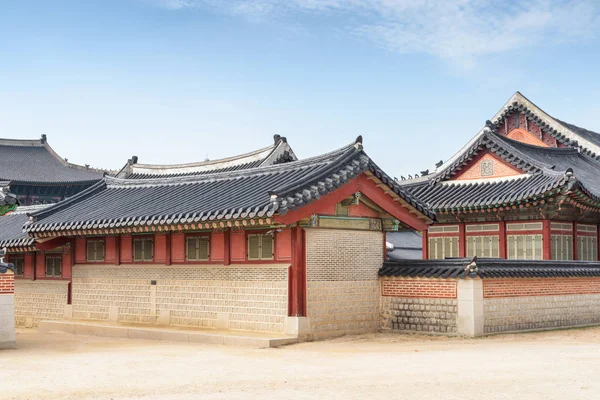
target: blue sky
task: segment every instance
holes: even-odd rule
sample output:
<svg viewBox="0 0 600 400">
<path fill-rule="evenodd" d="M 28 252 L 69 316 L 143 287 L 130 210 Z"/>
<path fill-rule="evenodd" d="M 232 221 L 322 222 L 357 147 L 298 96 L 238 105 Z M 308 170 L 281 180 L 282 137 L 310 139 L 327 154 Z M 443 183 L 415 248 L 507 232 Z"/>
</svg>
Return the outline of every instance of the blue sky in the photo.
<svg viewBox="0 0 600 400">
<path fill-rule="evenodd" d="M 73 162 L 117 169 L 133 154 L 146 163 L 172 163 L 221 158 L 271 144 L 273 133 L 286 136 L 300 158 L 341 147 L 362 133 L 367 152 L 392 176 L 414 174 L 453 154 L 491 118 L 516 90 L 556 117 L 600 132 L 600 1 L 541 0 L 522 2 L 467 0 L 454 1 L 394 0 L 93 0 L 0 1 L 0 137 L 36 138 L 45 133 L 56 151 Z"/>
</svg>

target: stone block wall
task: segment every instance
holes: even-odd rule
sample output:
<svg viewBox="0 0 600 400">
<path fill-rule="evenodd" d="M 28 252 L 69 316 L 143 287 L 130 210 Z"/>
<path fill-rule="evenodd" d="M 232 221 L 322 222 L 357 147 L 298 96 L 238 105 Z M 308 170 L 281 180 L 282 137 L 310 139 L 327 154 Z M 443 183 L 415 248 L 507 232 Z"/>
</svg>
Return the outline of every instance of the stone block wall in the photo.
<svg viewBox="0 0 600 400">
<path fill-rule="evenodd" d="M 20 279 L 15 280 L 15 322 L 17 326 L 24 327 L 36 327 L 40 320 L 55 320 L 64 318 L 68 297 L 68 288 L 69 282 L 60 280 L 37 280 L 35 281 Z"/>
<path fill-rule="evenodd" d="M 456 280 L 434 279 L 386 278 L 381 280 L 381 302 L 380 306 L 381 318 L 381 328 L 387 330 L 410 331 L 453 334 L 457 332 L 457 318 L 458 314 L 457 285 Z"/>
<path fill-rule="evenodd" d="M 15 324 L 14 313 L 14 273 L 9 269 L 6 273 L 0 273 L 0 349 L 14 348 L 16 345 Z"/>
<path fill-rule="evenodd" d="M 489 333 L 567 327 L 582 325 L 600 324 L 600 278 L 550 278 L 546 279 L 515 279 L 483 280 L 484 311 L 484 332 Z"/>
<path fill-rule="evenodd" d="M 380 289 L 377 273 L 383 261 L 383 232 L 324 229 L 306 229 L 307 316 L 309 317 L 312 333 L 315 338 L 338 335 L 347 333 L 372 332 L 379 328 L 379 307 Z"/>
<path fill-rule="evenodd" d="M 72 300 L 73 308 L 73 318 L 194 327 L 248 330 L 266 332 L 283 332 L 285 319 L 287 315 L 288 285 L 288 265 L 201 266 L 121 265 L 75 265 L 73 272 Z"/>
</svg>

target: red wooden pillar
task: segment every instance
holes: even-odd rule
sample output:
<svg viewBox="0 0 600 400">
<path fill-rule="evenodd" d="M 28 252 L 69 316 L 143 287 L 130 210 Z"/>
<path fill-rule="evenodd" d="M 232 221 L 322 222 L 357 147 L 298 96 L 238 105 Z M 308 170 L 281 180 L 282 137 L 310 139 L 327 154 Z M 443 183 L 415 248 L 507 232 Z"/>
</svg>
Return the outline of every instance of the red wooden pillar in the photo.
<svg viewBox="0 0 600 400">
<path fill-rule="evenodd" d="M 466 224 L 463 223 L 459 224 L 459 237 L 458 241 L 459 251 L 459 257 L 466 257 L 466 238 L 465 225 Z"/>
<path fill-rule="evenodd" d="M 573 254 L 573 260 L 578 260 L 578 240 L 577 231 L 578 223 L 574 221 L 573 226 L 573 234 L 572 238 Z"/>
<path fill-rule="evenodd" d="M 596 234 L 597 253 L 597 260 L 600 260 L 600 225 L 597 225 Z"/>
<path fill-rule="evenodd" d="M 171 249 L 172 235 L 169 231 L 166 235 L 165 240 L 165 265 L 167 266 L 171 265 L 172 259 L 172 253 Z"/>
<path fill-rule="evenodd" d="M 232 230 L 228 229 L 224 231 L 224 259 L 223 263 L 225 267 L 226 266 L 230 265 L 231 261 L 231 246 L 230 235 L 231 231 Z"/>
<path fill-rule="evenodd" d="M 543 228 L 542 237 L 543 241 L 542 246 L 543 255 L 542 259 L 545 260 L 550 260 L 551 258 L 551 240 L 550 221 L 548 220 L 543 220 Z"/>
<path fill-rule="evenodd" d="M 429 247 L 428 239 L 428 232 L 429 231 L 426 230 L 422 231 L 422 259 L 424 260 L 428 259 L 428 245 Z"/>
<path fill-rule="evenodd" d="M 32 270 L 33 268 L 32 275 L 32 280 L 36 280 L 38 275 L 37 268 L 37 253 L 39 252 L 33 252 L 32 255 Z"/>
<path fill-rule="evenodd" d="M 506 227 L 506 223 L 505 221 L 501 221 L 499 225 L 500 229 L 499 230 L 499 258 L 506 259 L 508 258 L 507 253 L 507 246 Z"/>
<path fill-rule="evenodd" d="M 292 265 L 290 269 L 289 282 L 288 305 L 288 315 L 294 317 L 301 317 L 306 316 L 306 276 L 305 253 L 306 249 L 305 240 L 305 232 L 303 228 L 296 226 L 291 229 L 292 233 Z"/>
<path fill-rule="evenodd" d="M 114 265 L 118 265 L 117 266 L 121 264 L 121 240 L 120 235 L 115 235 L 115 240 L 114 255 L 115 259 L 114 261 Z"/>
</svg>

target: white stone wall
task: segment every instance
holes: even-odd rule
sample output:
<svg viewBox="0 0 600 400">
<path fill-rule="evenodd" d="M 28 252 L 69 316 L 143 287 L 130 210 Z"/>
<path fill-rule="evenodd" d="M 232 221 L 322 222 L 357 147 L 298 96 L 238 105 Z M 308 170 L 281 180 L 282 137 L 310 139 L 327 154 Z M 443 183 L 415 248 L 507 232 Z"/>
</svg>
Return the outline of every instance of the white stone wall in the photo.
<svg viewBox="0 0 600 400">
<path fill-rule="evenodd" d="M 380 289 L 377 272 L 383 261 L 383 232 L 339 230 L 329 229 L 306 229 L 307 312 L 314 337 L 334 336 L 347 333 L 370 332 L 378 330 L 380 323 L 379 313 Z"/>
<path fill-rule="evenodd" d="M 5 274 L 0 274 L 0 349 L 6 349 L 15 348 L 16 344 L 15 324 L 14 313 L 14 276 L 12 271 L 8 270 Z"/>
<path fill-rule="evenodd" d="M 15 322 L 17 326 L 24 327 L 36 327 L 40 320 L 58 320 L 64 318 L 68 295 L 68 281 L 36 280 L 36 281 L 17 279 L 15 281 Z"/>
<path fill-rule="evenodd" d="M 287 266 L 278 265 L 210 266 L 161 266 L 123 265 L 119 266 L 99 265 L 76 265 L 73 270 L 73 287 L 72 291 L 73 319 L 111 320 L 125 322 L 258 331 L 265 332 L 283 332 L 287 309 L 288 289 Z"/>
<path fill-rule="evenodd" d="M 600 324 L 600 294 L 581 294 L 577 295 L 535 296 L 525 296 L 484 299 L 484 332 L 489 333 L 566 327 L 582 325 Z"/>
</svg>

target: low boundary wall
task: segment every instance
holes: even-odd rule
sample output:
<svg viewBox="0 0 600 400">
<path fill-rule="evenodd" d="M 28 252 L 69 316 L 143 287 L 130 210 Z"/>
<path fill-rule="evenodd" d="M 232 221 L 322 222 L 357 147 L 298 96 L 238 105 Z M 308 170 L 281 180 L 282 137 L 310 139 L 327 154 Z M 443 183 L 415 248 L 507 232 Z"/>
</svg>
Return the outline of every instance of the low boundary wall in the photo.
<svg viewBox="0 0 600 400">
<path fill-rule="evenodd" d="M 476 336 L 487 334 L 573 327 L 600 324 L 600 263 L 539 262 L 500 260 L 476 262 L 469 260 L 441 260 L 433 262 L 426 261 L 387 263 L 380 271 L 381 300 L 380 307 L 381 329 Z"/>
<path fill-rule="evenodd" d="M 15 321 L 14 316 L 14 274 L 12 270 L 8 270 L 4 273 L 0 273 L 0 349 L 15 348 L 16 346 Z"/>
</svg>

